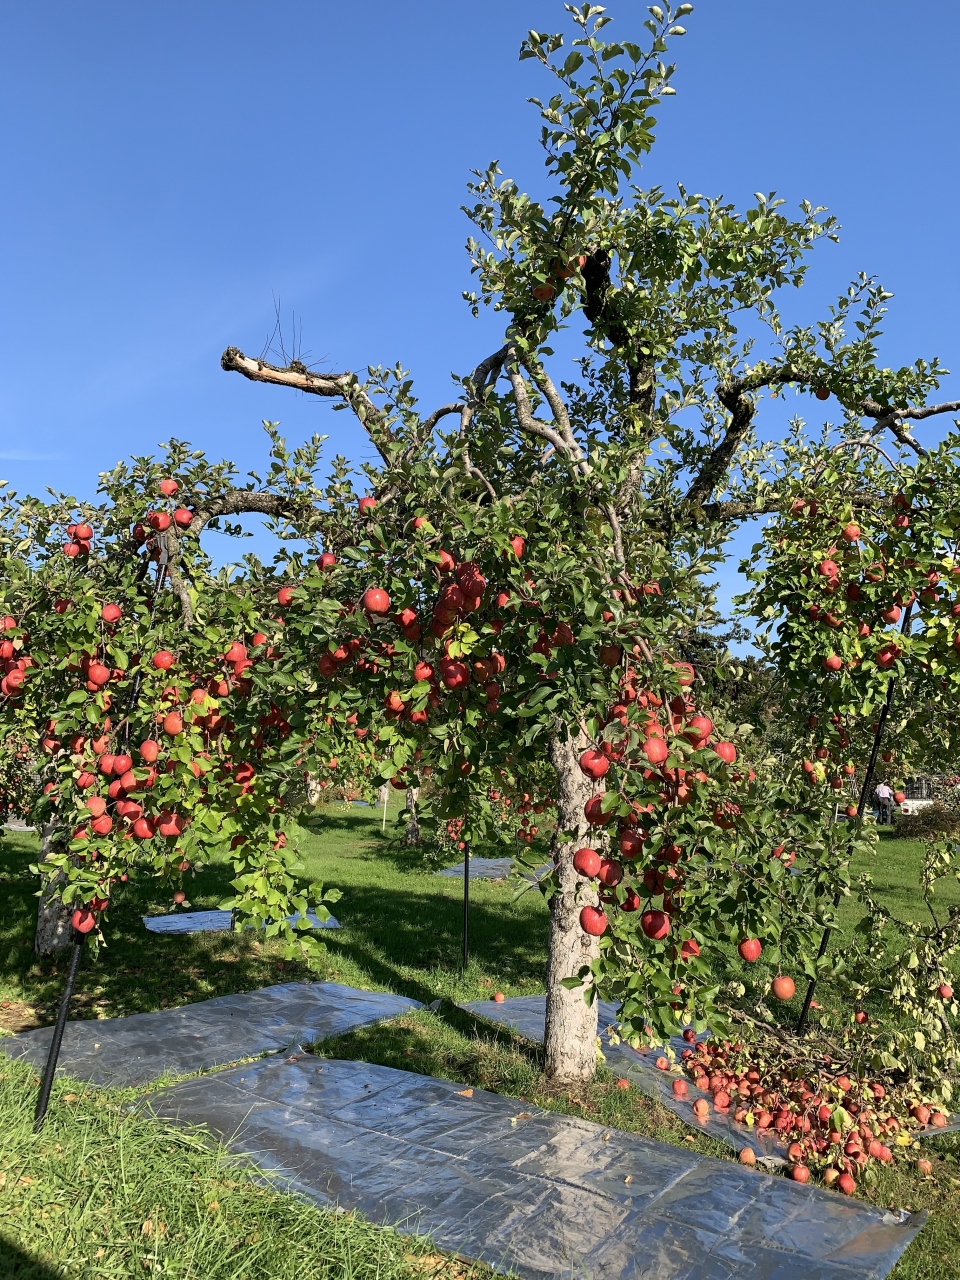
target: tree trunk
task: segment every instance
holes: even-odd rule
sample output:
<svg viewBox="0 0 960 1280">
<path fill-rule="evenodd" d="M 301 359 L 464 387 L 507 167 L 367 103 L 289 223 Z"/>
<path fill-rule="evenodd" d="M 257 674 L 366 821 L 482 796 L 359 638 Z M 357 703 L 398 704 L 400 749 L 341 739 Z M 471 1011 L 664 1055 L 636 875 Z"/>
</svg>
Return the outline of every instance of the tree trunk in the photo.
<svg viewBox="0 0 960 1280">
<path fill-rule="evenodd" d="M 587 1006 L 581 988 L 570 989 L 561 985 L 564 978 L 574 977 L 600 953 L 598 939 L 586 935 L 579 926 L 579 911 L 585 902 L 597 903 L 596 893 L 582 894 L 583 881 L 572 867 L 573 856 L 590 827 L 584 816 L 584 806 L 594 792 L 594 784 L 584 776 L 578 765 L 579 756 L 590 744 L 582 732 L 566 741 L 555 735 L 550 744 L 550 758 L 558 780 L 557 832 L 551 853 L 559 872 L 560 889 L 550 901 L 545 1040 L 545 1072 L 548 1079 L 561 1083 L 573 1083 L 592 1080 L 596 1069 L 597 1005 Z M 577 836 L 575 841 L 559 842 L 560 833 Z M 577 902 L 577 888 L 581 888 L 581 902 Z"/>
<path fill-rule="evenodd" d="M 405 797 L 405 805 L 407 816 L 405 836 L 407 845 L 416 845 L 420 843 L 421 833 L 417 810 L 417 804 L 419 793 L 419 787 L 408 787 Z"/>
<path fill-rule="evenodd" d="M 34 947 L 37 956 L 48 956 L 69 948 L 73 941 L 71 924 L 72 908 L 64 904 L 60 896 L 66 878 L 60 870 L 49 880 L 43 871 L 44 864 L 49 855 L 59 851 L 53 841 L 53 823 L 44 827 L 40 862 L 41 873 L 45 876 L 39 901 L 37 924 Z"/>
</svg>

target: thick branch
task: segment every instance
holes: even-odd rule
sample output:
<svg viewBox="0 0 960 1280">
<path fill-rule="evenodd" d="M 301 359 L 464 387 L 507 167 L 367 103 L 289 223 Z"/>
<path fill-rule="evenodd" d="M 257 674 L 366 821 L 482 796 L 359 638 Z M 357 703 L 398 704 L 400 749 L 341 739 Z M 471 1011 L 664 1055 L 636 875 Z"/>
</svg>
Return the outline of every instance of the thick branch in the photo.
<svg viewBox="0 0 960 1280">
<path fill-rule="evenodd" d="M 188 529 L 191 534 L 198 535 L 211 520 L 226 515 L 236 515 L 244 513 L 256 513 L 276 518 L 289 514 L 293 509 L 293 505 L 289 499 L 280 495 L 249 490 L 234 490 L 220 497 L 212 500 L 206 505 L 196 510 Z"/>
<path fill-rule="evenodd" d="M 522 376 L 516 363 L 512 363 L 508 368 L 508 373 L 514 393 L 514 402 L 517 421 L 522 431 L 539 437 L 548 441 L 561 453 L 571 461 L 575 461 L 567 444 L 555 429 L 534 416 Z"/>
<path fill-rule="evenodd" d="M 718 397 L 731 414 L 724 436 L 706 459 L 686 494 L 686 501 L 702 506 L 726 476 L 737 449 L 749 430 L 753 419 L 755 406 L 750 397 L 738 388 L 722 387 L 718 389 Z"/>
<path fill-rule="evenodd" d="M 168 556 L 166 566 L 172 589 L 180 601 L 185 630 L 191 629 L 194 623 L 194 614 L 189 592 L 179 570 L 179 538 L 172 524 L 165 535 Z"/>
<path fill-rule="evenodd" d="M 305 393 L 330 398 L 340 398 L 351 407 L 385 461 L 389 460 L 377 437 L 390 444 L 395 443 L 395 437 L 377 408 L 352 373 L 322 374 L 309 370 L 297 360 L 285 369 L 256 358 L 248 357 L 235 347 L 227 347 L 221 358 L 221 367 L 226 371 L 234 371 L 253 381 L 288 387 Z"/>
</svg>

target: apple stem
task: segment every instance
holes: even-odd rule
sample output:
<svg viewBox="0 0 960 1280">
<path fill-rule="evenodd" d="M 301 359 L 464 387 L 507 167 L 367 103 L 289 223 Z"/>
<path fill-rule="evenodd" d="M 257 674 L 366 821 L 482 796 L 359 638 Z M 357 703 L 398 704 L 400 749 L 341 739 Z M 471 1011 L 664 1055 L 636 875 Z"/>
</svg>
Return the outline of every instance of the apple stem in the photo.
<svg viewBox="0 0 960 1280">
<path fill-rule="evenodd" d="M 887 689 L 887 696 L 879 716 L 870 757 L 860 794 L 857 809 L 857 818 L 862 819 L 876 767 L 885 727 L 892 708 L 895 684 L 892 674 Z M 809 983 L 796 1029 L 797 1037 L 805 1034 L 810 1008 L 816 985 L 816 978 L 812 978 Z M 818 952 L 817 963 L 824 957 L 833 930 L 828 926 L 824 932 Z M 901 626 L 901 634 L 907 634 L 910 628 L 912 603 L 906 607 Z M 838 891 L 833 901 L 834 910 L 839 905 L 841 895 Z"/>
<path fill-rule="evenodd" d="M 70 1005 L 83 946 L 86 935 L 75 930 L 73 947 L 65 985 L 62 996 L 35 1112 L 33 1131 L 37 1134 L 42 1130 L 44 1123 Z"/>
</svg>

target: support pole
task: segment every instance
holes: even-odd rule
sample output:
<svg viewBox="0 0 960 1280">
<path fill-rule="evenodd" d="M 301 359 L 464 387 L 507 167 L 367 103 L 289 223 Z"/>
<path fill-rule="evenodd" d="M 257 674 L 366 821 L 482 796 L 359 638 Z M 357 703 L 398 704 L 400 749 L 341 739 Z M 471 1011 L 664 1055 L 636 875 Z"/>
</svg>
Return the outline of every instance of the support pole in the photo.
<svg viewBox="0 0 960 1280">
<path fill-rule="evenodd" d="M 74 930 L 74 941 L 65 985 L 61 1000 L 35 1113 L 33 1131 L 38 1134 L 43 1128 L 69 1010 L 70 1002 L 73 994 L 77 972 L 86 935 Z"/>
<path fill-rule="evenodd" d="M 886 698 L 877 723 L 877 728 L 857 807 L 857 820 L 862 820 L 875 771 L 883 734 L 892 708 L 894 693 L 894 681 L 891 675 Z M 803 1036 L 806 1030 L 810 1009 L 816 986 L 817 980 L 814 976 L 809 982 L 796 1030 L 797 1036 Z M 824 931 L 817 957 L 817 966 L 826 953 L 833 930 L 828 926 Z M 905 635 L 909 631 L 912 604 L 907 606 L 900 632 Z M 833 901 L 834 910 L 839 905 L 840 897 L 838 892 Z"/>
<path fill-rule="evenodd" d="M 469 959 L 469 887 L 470 853 L 469 847 L 465 850 L 464 861 L 463 898 L 462 956 L 462 963 L 465 970 Z"/>
</svg>

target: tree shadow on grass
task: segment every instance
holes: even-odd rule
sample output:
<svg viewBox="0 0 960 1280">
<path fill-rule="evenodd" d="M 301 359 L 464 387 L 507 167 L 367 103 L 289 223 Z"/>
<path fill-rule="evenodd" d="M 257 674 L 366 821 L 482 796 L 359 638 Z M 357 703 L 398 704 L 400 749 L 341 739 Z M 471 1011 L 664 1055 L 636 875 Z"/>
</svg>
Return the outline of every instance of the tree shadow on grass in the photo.
<svg viewBox="0 0 960 1280">
<path fill-rule="evenodd" d="M 53 1269 L 49 1265 L 30 1256 L 17 1245 L 0 1234 L 0 1275 L 6 1280 L 63 1280 L 65 1273 L 59 1269 Z"/>
<path fill-rule="evenodd" d="M 162 899 L 173 891 L 149 877 L 121 886 L 108 917 L 105 948 L 84 953 L 70 1019 L 126 1015 L 316 976 L 383 987 L 428 1004 L 439 994 L 430 977 L 445 974 L 439 988 L 448 991 L 457 981 L 461 958 L 462 904 L 458 894 L 449 894 L 450 881 L 418 878 L 410 888 L 352 884 L 335 910 L 344 927 L 321 935 L 329 951 L 323 973 L 316 975 L 299 960 L 286 961 L 255 932 L 158 935 L 146 931 L 141 916 L 168 912 L 173 904 Z M 27 868 L 36 856 L 36 846 L 20 837 L 0 847 L 0 1000 L 23 1001 L 43 1024 L 54 1020 L 66 970 L 67 953 L 41 960 L 32 953 L 37 881 Z M 506 894 L 494 901 L 472 901 L 470 917 L 470 954 L 480 971 L 541 979 L 546 957 L 546 914 L 524 902 L 513 903 Z M 233 869 L 225 862 L 203 868 L 186 883 L 193 907 L 215 907 L 226 894 Z M 369 833 L 369 819 L 358 818 L 358 829 L 347 814 L 342 822 L 353 843 Z M 378 860 L 377 850 L 359 850 L 359 857 Z"/>
</svg>

